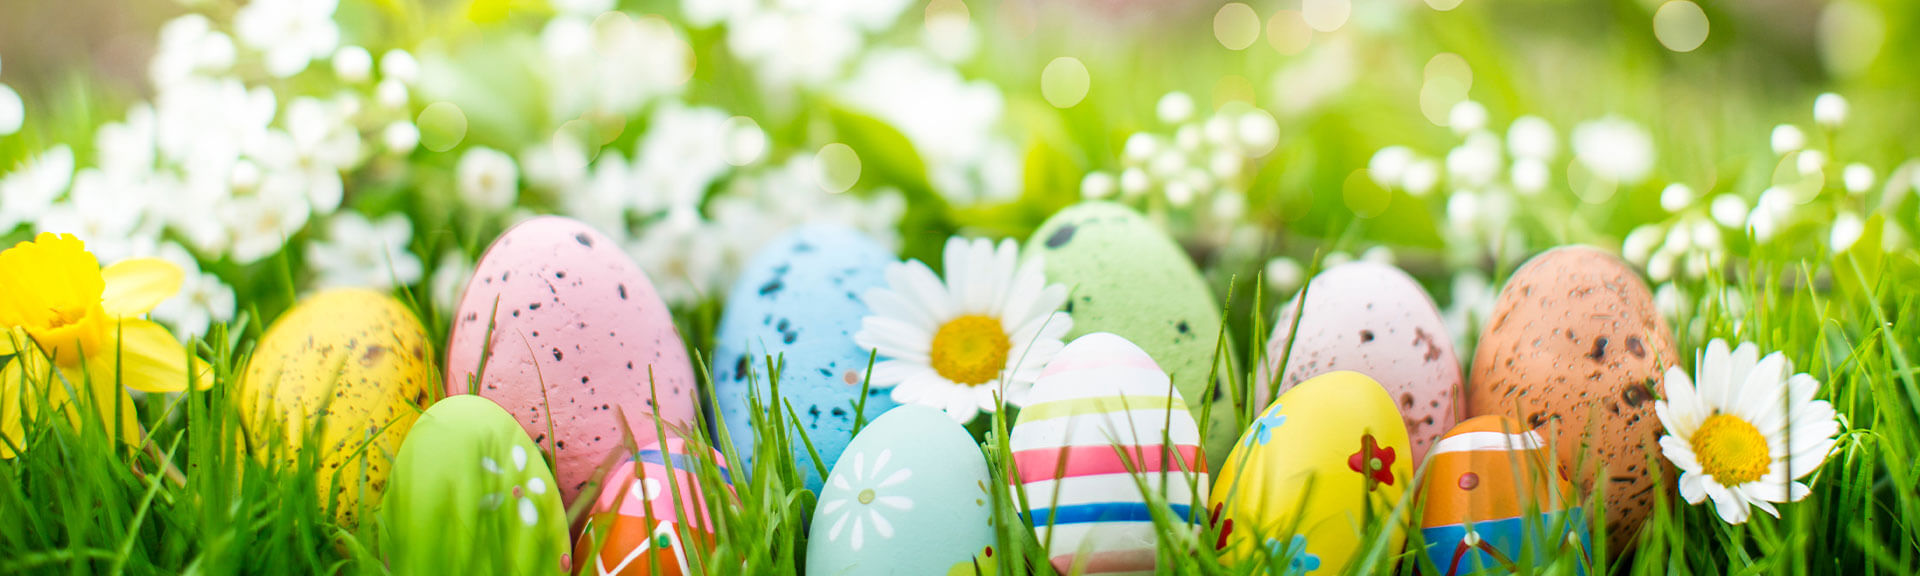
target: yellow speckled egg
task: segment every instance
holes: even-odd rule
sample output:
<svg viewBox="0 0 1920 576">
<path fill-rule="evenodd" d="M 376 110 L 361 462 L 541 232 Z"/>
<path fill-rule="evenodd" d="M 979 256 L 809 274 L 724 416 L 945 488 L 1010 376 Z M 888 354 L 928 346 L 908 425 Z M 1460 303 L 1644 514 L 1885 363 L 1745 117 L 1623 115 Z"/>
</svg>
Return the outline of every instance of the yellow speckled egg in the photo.
<svg viewBox="0 0 1920 576">
<path fill-rule="evenodd" d="M 433 351 L 423 327 L 411 311 L 386 294 L 357 289 L 323 291 L 299 303 L 270 327 L 253 353 L 241 382 L 240 407 L 249 424 L 249 436 L 257 453 L 276 455 L 291 465 L 308 439 L 318 439 L 317 481 L 323 506 L 337 492 L 336 519 L 351 527 L 364 506 L 378 501 L 390 471 L 390 464 L 409 429 L 430 400 L 428 390 L 437 380 Z"/>
<path fill-rule="evenodd" d="M 1288 390 L 1263 412 L 1236 443 L 1211 492 L 1210 505 L 1216 523 L 1220 523 L 1222 560 L 1232 566 L 1268 557 L 1287 573 L 1342 573 L 1361 552 L 1366 517 L 1383 523 L 1413 479 L 1409 436 L 1391 397 L 1379 383 L 1358 372 L 1340 371 L 1313 377 Z M 1406 534 L 1396 525 L 1388 531 L 1388 553 L 1398 553 Z"/>
</svg>

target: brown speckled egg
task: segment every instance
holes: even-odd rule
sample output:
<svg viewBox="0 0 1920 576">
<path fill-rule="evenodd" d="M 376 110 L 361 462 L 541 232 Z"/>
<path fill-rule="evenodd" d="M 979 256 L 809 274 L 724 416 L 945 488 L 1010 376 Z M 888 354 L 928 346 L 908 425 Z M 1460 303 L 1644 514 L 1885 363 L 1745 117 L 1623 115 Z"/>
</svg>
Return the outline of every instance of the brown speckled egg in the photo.
<svg viewBox="0 0 1920 576">
<path fill-rule="evenodd" d="M 667 308 L 644 272 L 611 239 L 574 220 L 543 216 L 520 223 L 496 239 L 479 262 L 454 315 L 446 376 L 447 394 L 478 393 L 507 409 L 542 449 L 553 453 L 562 498 L 570 506 L 611 452 L 622 449 L 621 414 L 640 446 L 657 441 L 656 413 L 670 431 L 690 425 L 696 407 L 694 377 L 686 349 Z"/>
<path fill-rule="evenodd" d="M 1292 338 L 1296 312 L 1302 310 L 1298 296 L 1281 308 L 1260 371 L 1256 373 L 1256 406 L 1265 407 L 1271 398 L 1269 383 L 1284 359 L 1287 367 L 1277 389 L 1282 393 L 1313 376 L 1345 370 L 1366 374 L 1383 386 L 1395 401 L 1412 441 L 1412 463 L 1422 462 L 1431 443 L 1454 426 L 1461 408 L 1462 384 L 1458 357 L 1443 320 L 1433 300 L 1417 282 L 1396 267 L 1369 262 L 1355 262 L 1330 268 L 1317 275 L 1308 286 L 1306 306 Z"/>
<path fill-rule="evenodd" d="M 1509 278 L 1476 350 L 1467 393 L 1469 415 L 1510 416 L 1536 429 L 1555 445 L 1562 469 L 1582 493 L 1595 489 L 1596 476 L 1605 481 L 1610 550 L 1625 551 L 1658 497 L 1648 462 L 1658 460 L 1657 439 L 1661 426 L 1654 410 L 1662 373 L 1679 357 L 1671 332 L 1657 312 L 1649 290 L 1637 273 L 1611 254 L 1584 246 L 1552 249 L 1531 259 Z"/>
</svg>

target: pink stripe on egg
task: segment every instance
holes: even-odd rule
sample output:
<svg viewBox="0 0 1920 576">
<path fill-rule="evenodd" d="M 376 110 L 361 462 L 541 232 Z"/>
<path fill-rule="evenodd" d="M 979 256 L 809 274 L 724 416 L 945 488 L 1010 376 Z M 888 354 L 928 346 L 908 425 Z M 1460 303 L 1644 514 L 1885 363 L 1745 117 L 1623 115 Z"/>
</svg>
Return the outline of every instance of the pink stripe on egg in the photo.
<svg viewBox="0 0 1920 576">
<path fill-rule="evenodd" d="M 1062 448 L 1042 448 L 1015 452 L 1013 456 L 1022 483 L 1062 478 L 1170 470 L 1207 471 L 1199 447 L 1192 445 L 1176 445 L 1172 451 L 1163 450 L 1163 445 L 1127 446 L 1122 447 L 1131 457 L 1124 461 L 1112 445 L 1075 446 Z M 1180 455 L 1177 460 L 1170 458 L 1175 451 Z M 1063 459 L 1065 472 L 1056 476 L 1056 471 L 1062 470 Z"/>
<path fill-rule="evenodd" d="M 1127 367 L 1157 372 L 1164 372 L 1150 357 L 1143 355 L 1125 355 L 1119 358 L 1106 357 L 1094 358 L 1074 358 L 1058 357 L 1047 365 L 1041 375 L 1041 379 L 1063 373 L 1109 367 Z"/>
<path fill-rule="evenodd" d="M 1093 552 L 1086 558 L 1084 574 L 1154 573 L 1156 560 L 1153 549 L 1132 549 L 1130 550 L 1113 550 Z M 1065 554 L 1052 557 L 1051 562 L 1058 571 L 1066 574 L 1075 561 L 1076 556 L 1072 554 Z"/>
</svg>

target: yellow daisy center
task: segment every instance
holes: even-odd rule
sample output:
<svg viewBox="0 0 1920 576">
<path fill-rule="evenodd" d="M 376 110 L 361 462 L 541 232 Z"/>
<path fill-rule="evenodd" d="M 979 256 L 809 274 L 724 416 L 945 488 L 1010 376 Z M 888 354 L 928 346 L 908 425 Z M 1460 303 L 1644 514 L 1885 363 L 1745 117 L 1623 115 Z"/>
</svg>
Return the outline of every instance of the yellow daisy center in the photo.
<svg viewBox="0 0 1920 576">
<path fill-rule="evenodd" d="M 1765 475 L 1772 460 L 1767 440 L 1753 425 L 1738 417 L 1728 414 L 1717 414 L 1708 418 L 1690 440 L 1691 446 L 1704 471 L 1722 485 L 1731 487 L 1758 480 Z"/>
<path fill-rule="evenodd" d="M 956 317 L 942 326 L 934 336 L 931 347 L 931 365 L 941 376 L 958 384 L 977 386 L 993 380 L 1006 365 L 1011 343 L 999 320 L 990 316 L 974 314 Z"/>
</svg>

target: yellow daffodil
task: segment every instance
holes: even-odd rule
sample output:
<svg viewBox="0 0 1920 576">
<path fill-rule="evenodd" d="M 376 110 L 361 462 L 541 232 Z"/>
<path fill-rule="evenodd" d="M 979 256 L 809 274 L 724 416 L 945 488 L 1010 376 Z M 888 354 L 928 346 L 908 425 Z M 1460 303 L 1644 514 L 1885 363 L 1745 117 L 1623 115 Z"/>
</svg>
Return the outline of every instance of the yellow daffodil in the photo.
<svg viewBox="0 0 1920 576">
<path fill-rule="evenodd" d="M 148 392 L 182 391 L 188 383 L 188 352 L 167 330 L 141 317 L 180 289 L 184 272 L 162 259 L 128 259 L 102 269 L 76 236 L 46 233 L 0 253 L 0 344 L 0 357 L 12 356 L 0 374 L 0 458 L 11 458 L 23 442 L 23 416 L 33 416 L 42 406 L 63 408 L 77 426 L 82 422 L 79 403 L 69 402 L 73 390 L 87 389 L 102 421 L 118 428 L 115 438 L 137 442 L 139 430 L 127 388 Z M 210 374 L 202 364 L 192 381 L 201 389 L 210 384 Z"/>
</svg>

